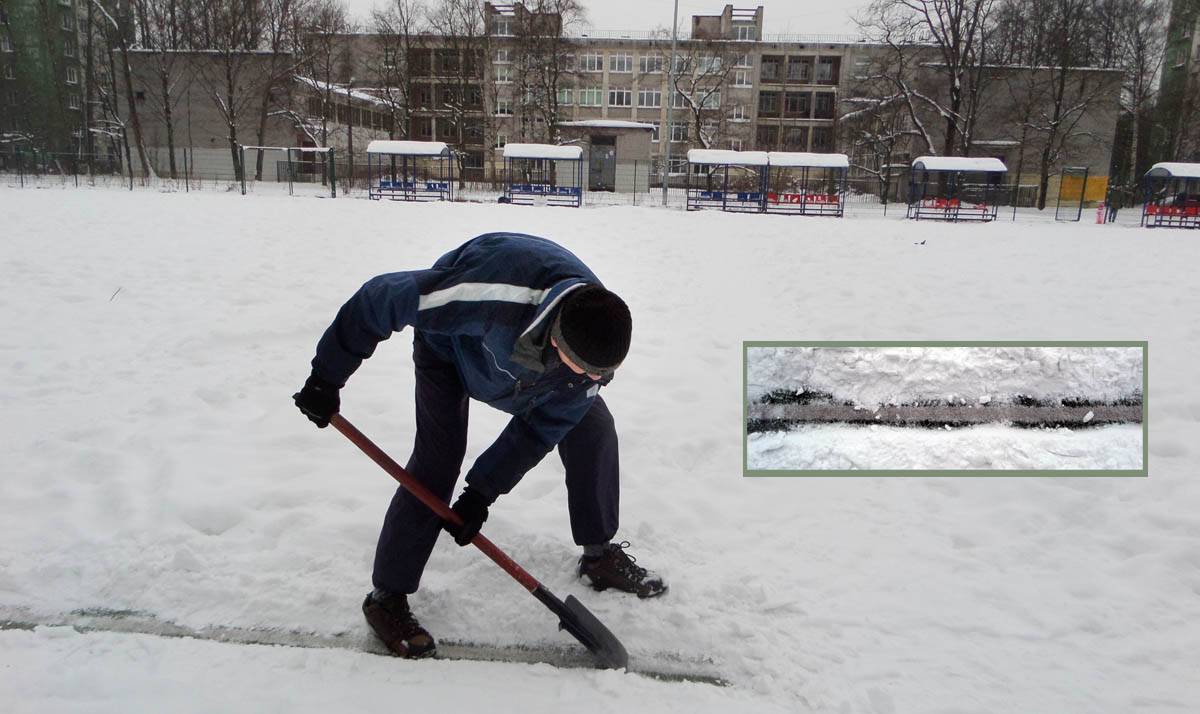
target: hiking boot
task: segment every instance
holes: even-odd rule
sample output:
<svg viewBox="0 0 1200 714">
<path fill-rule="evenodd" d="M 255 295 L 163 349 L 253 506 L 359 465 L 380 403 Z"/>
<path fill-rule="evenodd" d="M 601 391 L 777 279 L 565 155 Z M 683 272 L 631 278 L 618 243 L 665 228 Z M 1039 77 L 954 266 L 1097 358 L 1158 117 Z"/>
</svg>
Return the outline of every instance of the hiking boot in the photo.
<svg viewBox="0 0 1200 714">
<path fill-rule="evenodd" d="M 406 594 L 391 594 L 381 590 L 376 590 L 367 595 L 363 603 L 363 612 L 368 623 L 379 638 L 395 656 L 407 658 L 420 658 L 433 656 L 436 652 L 436 643 L 429 633 L 419 624 L 409 607 Z"/>
<path fill-rule="evenodd" d="M 619 544 L 610 543 L 605 545 L 603 554 L 595 557 L 582 557 L 579 562 L 578 576 L 586 578 L 594 590 L 601 591 L 611 588 L 635 594 L 640 598 L 654 597 L 665 593 L 668 588 L 660 576 L 637 565 L 635 559 L 623 550 L 630 545 L 627 541 Z"/>
</svg>

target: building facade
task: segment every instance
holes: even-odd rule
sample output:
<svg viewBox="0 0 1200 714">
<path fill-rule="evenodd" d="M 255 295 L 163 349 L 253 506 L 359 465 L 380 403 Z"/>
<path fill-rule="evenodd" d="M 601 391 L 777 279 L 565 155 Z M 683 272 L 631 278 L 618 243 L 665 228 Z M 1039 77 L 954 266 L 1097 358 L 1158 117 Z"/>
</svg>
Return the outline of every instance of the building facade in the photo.
<svg viewBox="0 0 1200 714">
<path fill-rule="evenodd" d="M 885 60 L 884 48 L 849 37 L 764 36 L 762 7 L 739 9 L 727 4 L 719 15 L 694 15 L 688 36 L 679 40 L 671 67 L 671 38 L 663 33 L 564 34 L 559 16 L 533 14 L 521 4 L 483 3 L 480 25 L 456 35 L 359 33 L 321 36 L 322 48 L 308 48 L 271 87 L 257 87 L 274 93 L 267 143 L 294 146 L 334 146 L 343 163 L 363 164 L 367 142 L 378 137 L 446 141 L 460 158 L 459 174 L 468 180 L 496 179 L 506 143 L 575 141 L 606 146 L 613 127 L 622 122 L 649 127 L 648 149 L 636 158 L 626 151 L 614 161 L 640 163 L 621 172 L 654 177 L 684 175 L 688 148 L 845 152 L 861 167 L 880 160 L 854 137 L 855 125 L 846 120 L 861 115 L 857 102 L 873 65 Z M 968 151 L 973 155 L 997 156 L 1027 174 L 1044 147 L 1012 110 L 1015 105 L 1041 110 L 1041 70 L 994 67 Z M 1070 129 L 1082 138 L 1065 147 L 1055 164 L 1087 165 L 1095 176 L 1106 176 L 1117 115 L 1120 74 L 1105 70 L 1069 70 L 1073 96 L 1090 95 L 1089 109 Z M 937 114 L 927 106 L 892 129 L 907 139 L 889 148 L 887 163 L 902 163 L 929 151 L 911 139 L 914 121 L 937 124 Z M 198 110 L 196 102 L 211 104 L 210 91 L 188 99 L 193 119 L 204 114 L 203 149 L 229 133 L 209 109 Z M 143 118 L 147 141 L 158 145 L 165 133 L 153 111 Z M 154 73 L 144 66 L 134 70 L 138 93 L 153 96 Z M 937 70 L 927 61 L 921 74 L 930 97 L 941 91 Z M 238 126 L 241 143 L 257 143 L 252 117 Z M 596 143 L 580 127 L 599 128 L 596 122 L 609 123 Z M 221 171 L 222 151 L 211 151 L 212 171 Z M 135 53 L 134 63 L 153 63 L 153 53 Z"/>
<path fill-rule="evenodd" d="M 0 0 L 0 151 L 35 148 L 52 153 L 78 153 L 86 142 L 84 60 L 87 43 L 81 31 L 87 20 L 84 0 Z"/>
</svg>

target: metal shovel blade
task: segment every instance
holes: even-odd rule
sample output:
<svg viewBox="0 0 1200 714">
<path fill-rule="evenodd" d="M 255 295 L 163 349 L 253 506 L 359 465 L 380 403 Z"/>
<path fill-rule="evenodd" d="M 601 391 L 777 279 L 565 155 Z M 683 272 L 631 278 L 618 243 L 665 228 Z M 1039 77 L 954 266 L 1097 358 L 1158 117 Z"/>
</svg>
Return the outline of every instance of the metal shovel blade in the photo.
<svg viewBox="0 0 1200 714">
<path fill-rule="evenodd" d="M 610 630 L 578 600 L 572 595 L 568 595 L 565 603 L 559 600 L 540 584 L 533 594 L 560 618 L 560 629 L 564 629 L 574 637 L 599 659 L 605 668 L 624 669 L 628 664 L 628 654 L 625 648 Z"/>
</svg>

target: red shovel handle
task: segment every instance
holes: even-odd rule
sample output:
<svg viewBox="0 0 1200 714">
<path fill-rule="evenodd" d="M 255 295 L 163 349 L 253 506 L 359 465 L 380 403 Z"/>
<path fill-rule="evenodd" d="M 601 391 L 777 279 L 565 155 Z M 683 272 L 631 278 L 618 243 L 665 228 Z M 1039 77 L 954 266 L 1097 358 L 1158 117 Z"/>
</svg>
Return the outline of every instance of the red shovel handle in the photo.
<svg viewBox="0 0 1200 714">
<path fill-rule="evenodd" d="M 442 519 L 458 525 L 462 524 L 461 518 L 443 502 L 349 422 L 339 414 L 334 414 L 330 420 L 331 424 L 410 492 Z M 471 542 L 524 587 L 532 593 L 539 588 L 539 582 L 488 539 L 481 534 L 477 534 Z"/>
</svg>

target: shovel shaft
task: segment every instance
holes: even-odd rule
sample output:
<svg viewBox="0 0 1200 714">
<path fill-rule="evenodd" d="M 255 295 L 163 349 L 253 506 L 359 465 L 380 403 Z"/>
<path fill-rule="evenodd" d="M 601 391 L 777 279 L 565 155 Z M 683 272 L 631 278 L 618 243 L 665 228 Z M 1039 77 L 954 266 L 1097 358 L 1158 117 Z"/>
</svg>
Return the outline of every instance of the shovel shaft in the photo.
<svg viewBox="0 0 1200 714">
<path fill-rule="evenodd" d="M 331 424 L 410 492 L 442 519 L 457 525 L 463 524 L 461 518 L 442 501 L 349 422 L 338 413 L 330 418 Z M 482 534 L 477 534 L 471 542 L 525 588 L 536 596 L 540 588 L 538 581 Z"/>
</svg>

